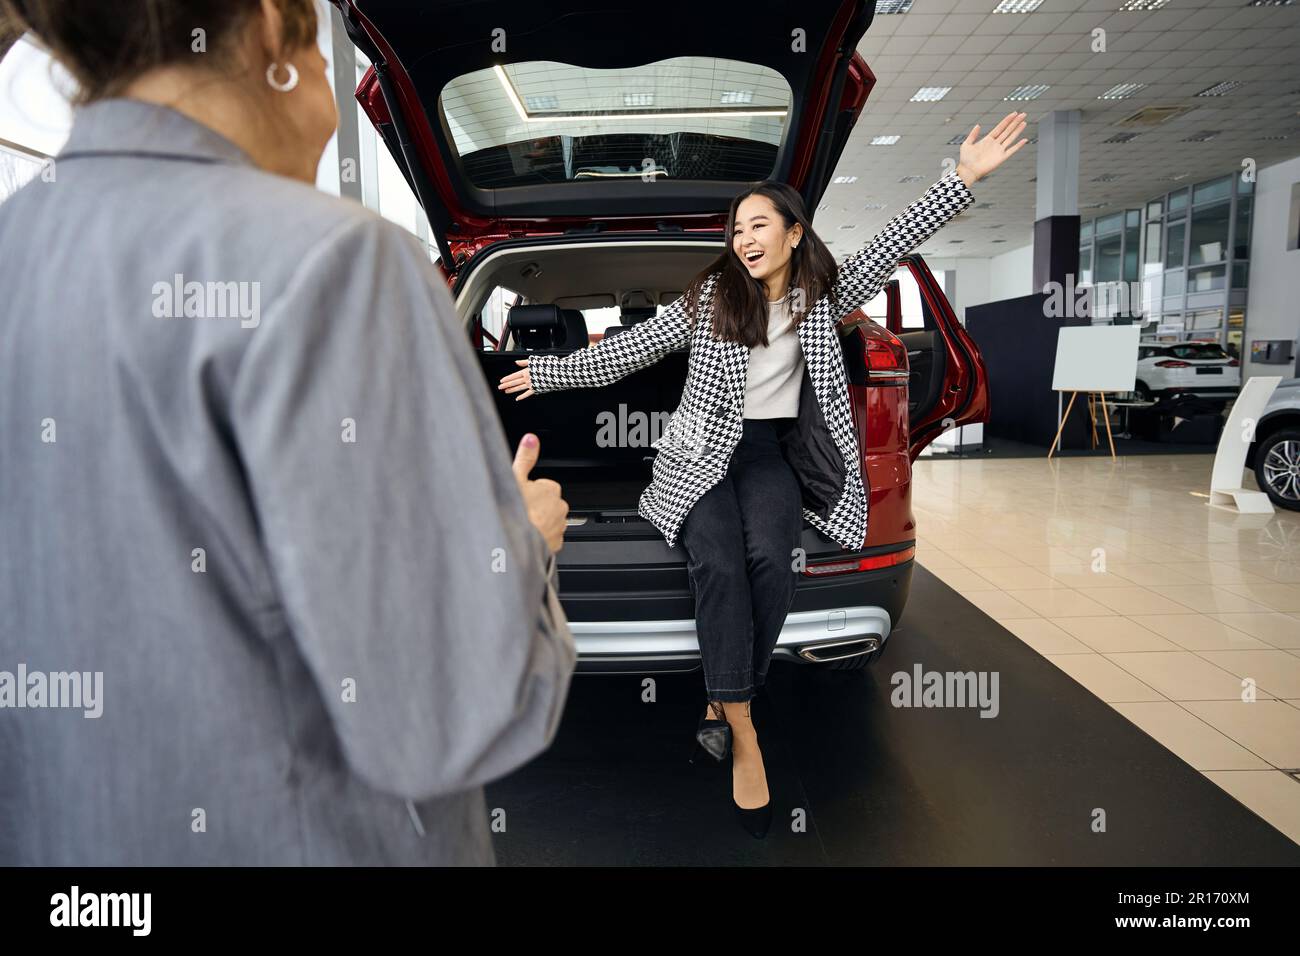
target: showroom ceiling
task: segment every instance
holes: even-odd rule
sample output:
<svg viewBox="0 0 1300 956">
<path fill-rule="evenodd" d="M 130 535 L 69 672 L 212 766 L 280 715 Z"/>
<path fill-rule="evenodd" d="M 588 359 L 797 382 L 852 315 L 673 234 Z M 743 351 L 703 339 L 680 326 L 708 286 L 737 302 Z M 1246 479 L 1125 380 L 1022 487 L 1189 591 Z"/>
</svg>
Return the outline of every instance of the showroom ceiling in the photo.
<svg viewBox="0 0 1300 956">
<path fill-rule="evenodd" d="M 1140 203 L 1148 197 L 1239 168 L 1246 156 L 1262 167 L 1300 153 L 1300 5 L 1251 6 L 1244 0 L 1168 0 L 1156 10 L 1120 12 L 1127 0 L 1045 0 L 1030 13 L 992 13 L 999 0 L 914 0 L 906 13 L 884 13 L 896 0 L 880 0 L 876 18 L 858 48 L 879 80 L 842 156 L 835 175 L 858 177 L 855 182 L 830 185 L 815 224 L 838 258 L 858 247 L 942 174 L 942 157 L 957 157 L 958 146 L 947 144 L 979 122 L 982 136 L 1006 113 L 1020 109 L 1029 115 L 1025 137 L 1036 138 L 1037 120 L 1054 110 L 1081 110 L 1079 205 L 1084 218 Z M 1035 205 L 1036 144 L 1032 140 L 1004 167 L 975 186 L 976 205 L 941 230 L 921 251 L 932 256 L 990 256 L 1031 244 Z M 1139 110 L 1174 106 L 1176 115 L 1159 125 L 1127 127 L 1119 123 Z M 939 102 L 911 102 L 922 87 L 952 87 Z M 1005 100 L 1019 87 L 1048 86 L 1035 100 Z M 1100 99 L 1119 84 L 1146 84 L 1123 99 Z M 1106 52 L 1093 52 L 1093 29 L 1105 30 Z M 1218 85 L 1236 83 L 1221 95 L 1197 95 Z M 874 137 L 895 137 L 895 145 L 870 145 Z M 1138 134 L 1125 142 L 1104 142 L 1124 132 Z"/>
</svg>

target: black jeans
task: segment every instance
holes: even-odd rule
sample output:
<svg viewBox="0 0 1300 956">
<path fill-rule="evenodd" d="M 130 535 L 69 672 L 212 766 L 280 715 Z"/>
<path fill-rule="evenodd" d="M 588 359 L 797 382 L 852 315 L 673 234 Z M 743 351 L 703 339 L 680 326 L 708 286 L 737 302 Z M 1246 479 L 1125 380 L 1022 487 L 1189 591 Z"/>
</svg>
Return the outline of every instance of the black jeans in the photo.
<svg viewBox="0 0 1300 956">
<path fill-rule="evenodd" d="M 682 525 L 681 539 L 688 556 L 687 567 L 696 609 L 696 626 L 709 701 L 746 702 L 765 681 L 772 653 L 794 596 L 797 574 L 794 555 L 802 530 L 801 492 L 794 474 L 783 455 L 778 441 L 795 422 L 794 418 L 744 419 L 742 438 L 733 452 L 725 477 L 695 503 Z"/>
</svg>

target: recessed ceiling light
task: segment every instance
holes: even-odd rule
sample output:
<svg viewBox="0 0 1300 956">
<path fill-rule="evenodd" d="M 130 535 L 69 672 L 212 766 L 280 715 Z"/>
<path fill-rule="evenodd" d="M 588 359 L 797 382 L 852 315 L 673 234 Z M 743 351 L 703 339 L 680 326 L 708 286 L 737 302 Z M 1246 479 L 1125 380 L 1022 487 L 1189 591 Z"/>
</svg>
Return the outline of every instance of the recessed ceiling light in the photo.
<svg viewBox="0 0 1300 956">
<path fill-rule="evenodd" d="M 857 228 L 857 223 L 847 223 L 845 224 L 841 224 L 838 228 L 841 230 L 853 230 Z"/>
<path fill-rule="evenodd" d="M 1225 81 L 1214 85 L 1199 92 L 1195 95 L 1199 97 L 1204 96 L 1223 96 L 1233 91 L 1242 85 L 1240 81 Z"/>
<path fill-rule="evenodd" d="M 1159 9 L 1166 5 L 1169 0 L 1127 0 L 1120 8 L 1121 12 L 1142 11 L 1149 11 Z"/>
<path fill-rule="evenodd" d="M 912 0 L 877 0 L 875 10 L 876 15 L 889 14 L 902 14 L 908 12 L 911 8 Z"/>
<path fill-rule="evenodd" d="M 1289 6 L 1293 4 L 1294 0 L 1252 0 L 1246 5 L 1257 7 Z"/>
<path fill-rule="evenodd" d="M 1097 97 L 1098 99 L 1115 100 L 1123 99 L 1131 96 L 1145 88 L 1147 84 L 1141 83 L 1122 83 L 1116 85 Z"/>
<path fill-rule="evenodd" d="M 1006 13 L 1019 14 L 1028 13 L 1038 8 L 1041 4 L 1042 0 L 1000 0 L 992 13 Z"/>
<path fill-rule="evenodd" d="M 877 146 L 888 146 L 895 145 L 900 139 L 900 135 L 883 135 L 873 137 L 870 142 L 870 145 Z"/>
<path fill-rule="evenodd" d="M 922 177 L 916 174 L 912 174 L 904 177 L 899 180 L 900 183 L 911 183 L 920 181 Z"/>
<path fill-rule="evenodd" d="M 883 203 L 868 203 L 863 206 L 863 209 L 869 211 L 879 211 L 886 208 L 887 204 Z"/>
<path fill-rule="evenodd" d="M 1132 132 L 1122 132 L 1113 135 L 1101 142 L 1106 143 L 1126 143 L 1132 141 L 1140 134 Z"/>
<path fill-rule="evenodd" d="M 1050 85 L 1036 84 L 1022 86 L 1015 89 L 1008 96 L 1004 97 L 1004 101 L 1015 101 L 1034 100 L 1050 89 Z"/>
<path fill-rule="evenodd" d="M 752 103 L 754 94 L 752 90 L 728 90 L 722 92 L 720 102 L 723 104 L 741 104 Z"/>
<path fill-rule="evenodd" d="M 911 102 L 936 102 L 943 99 L 952 87 L 922 87 L 910 99 Z"/>
<path fill-rule="evenodd" d="M 1118 178 L 1115 174 L 1105 173 L 1092 179 L 1091 182 L 1105 183 L 1114 181 Z"/>
<path fill-rule="evenodd" d="M 652 106 L 654 101 L 654 94 L 647 92 L 638 92 L 636 93 L 625 93 L 623 97 L 624 107 Z"/>
<path fill-rule="evenodd" d="M 965 141 L 966 137 L 965 135 L 958 135 L 947 141 L 947 145 L 959 145 Z"/>
<path fill-rule="evenodd" d="M 1004 243 L 1008 240 L 1002 239 L 994 239 L 989 241 L 992 243 Z"/>
<path fill-rule="evenodd" d="M 552 95 L 525 96 L 525 104 L 528 110 L 553 110 L 559 108 L 558 98 Z"/>
<path fill-rule="evenodd" d="M 836 184 L 850 184 L 856 182 L 857 178 L 856 176 L 836 176 L 833 181 Z"/>
<path fill-rule="evenodd" d="M 1209 130 L 1204 130 L 1183 139 L 1182 142 L 1206 142 L 1218 136 L 1223 131 Z"/>
</svg>

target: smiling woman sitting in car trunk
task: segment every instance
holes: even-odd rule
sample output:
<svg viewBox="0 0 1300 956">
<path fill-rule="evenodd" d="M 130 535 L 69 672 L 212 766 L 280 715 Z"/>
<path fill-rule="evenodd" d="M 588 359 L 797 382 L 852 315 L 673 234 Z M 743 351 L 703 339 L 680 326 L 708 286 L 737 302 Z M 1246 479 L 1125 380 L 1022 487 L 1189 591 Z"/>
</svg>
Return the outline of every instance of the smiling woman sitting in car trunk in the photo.
<svg viewBox="0 0 1300 956">
<path fill-rule="evenodd" d="M 732 199 L 727 218 L 728 249 L 697 276 L 683 295 L 658 315 L 568 355 L 535 355 L 517 362 L 525 368 L 502 377 L 498 388 L 523 398 L 560 389 L 603 386 L 658 360 L 675 348 L 690 347 L 690 361 L 680 404 L 658 445 L 651 478 L 637 509 L 673 546 L 680 536 L 686 553 L 708 704 L 696 735 L 702 747 L 718 760 L 733 757 L 733 800 L 742 825 L 757 838 L 766 835 L 773 812 L 749 702 L 765 681 L 771 657 L 795 593 L 798 542 L 804 519 L 846 549 L 860 549 L 866 537 L 867 497 L 847 393 L 847 379 L 834 324 L 878 294 L 899 261 L 975 200 L 968 188 L 1023 147 L 1024 113 L 1011 113 L 981 140 L 976 125 L 961 145 L 959 162 L 858 252 L 839 266 L 810 225 L 801 197 L 790 185 L 771 181 L 756 183 Z"/>
</svg>

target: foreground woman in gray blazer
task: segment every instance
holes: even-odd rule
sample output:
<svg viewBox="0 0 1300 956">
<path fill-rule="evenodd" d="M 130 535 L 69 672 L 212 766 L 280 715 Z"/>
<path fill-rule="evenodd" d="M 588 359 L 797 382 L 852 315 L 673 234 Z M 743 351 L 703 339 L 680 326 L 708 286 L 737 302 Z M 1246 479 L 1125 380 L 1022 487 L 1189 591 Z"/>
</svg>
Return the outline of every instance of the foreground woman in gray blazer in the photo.
<svg viewBox="0 0 1300 956">
<path fill-rule="evenodd" d="M 0 343 L 0 864 L 491 864 L 494 858 L 482 786 L 533 758 L 553 740 L 575 662 L 574 643 L 555 595 L 553 552 L 561 546 L 567 508 L 554 482 L 526 480 L 538 448 L 522 447 L 513 466 L 491 397 L 443 283 L 412 236 L 358 206 L 308 186 L 336 119 L 311 0 L 164 2 L 154 35 L 120 4 L 10 2 L 71 70 L 84 92 L 70 139 L 49 170 L 0 207 Z M 193 26 L 206 26 L 208 54 L 190 52 Z"/>
</svg>

